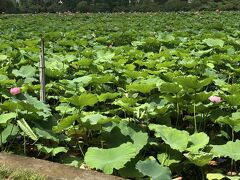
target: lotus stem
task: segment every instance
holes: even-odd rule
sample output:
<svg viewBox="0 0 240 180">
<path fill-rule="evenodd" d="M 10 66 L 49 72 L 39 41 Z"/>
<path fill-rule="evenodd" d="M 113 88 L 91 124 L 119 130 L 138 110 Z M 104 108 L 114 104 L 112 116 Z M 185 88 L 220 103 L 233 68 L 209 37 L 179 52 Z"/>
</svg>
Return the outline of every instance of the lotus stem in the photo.
<svg viewBox="0 0 240 180">
<path fill-rule="evenodd" d="M 201 172 L 202 180 L 205 180 L 206 179 L 205 174 L 205 172 L 204 167 L 201 167 Z"/>
<path fill-rule="evenodd" d="M 194 123 L 195 133 L 197 133 L 197 126 L 196 113 L 196 108 L 195 99 L 194 101 Z M 196 100 L 196 91 L 195 89 L 195 93 L 194 96 Z"/>
</svg>

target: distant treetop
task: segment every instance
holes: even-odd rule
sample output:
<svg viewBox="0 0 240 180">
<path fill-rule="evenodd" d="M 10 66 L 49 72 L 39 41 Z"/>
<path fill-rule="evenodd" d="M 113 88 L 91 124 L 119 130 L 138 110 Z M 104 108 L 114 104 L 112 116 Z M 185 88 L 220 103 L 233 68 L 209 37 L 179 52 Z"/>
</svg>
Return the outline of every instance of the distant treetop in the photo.
<svg viewBox="0 0 240 180">
<path fill-rule="evenodd" d="M 240 10 L 239 0 L 0 0 L 0 13 L 28 13 L 51 12 L 64 12 L 68 11 L 75 12 L 83 12 L 81 13 L 90 12 L 147 12 L 170 11 L 186 11 L 217 10 Z"/>
</svg>

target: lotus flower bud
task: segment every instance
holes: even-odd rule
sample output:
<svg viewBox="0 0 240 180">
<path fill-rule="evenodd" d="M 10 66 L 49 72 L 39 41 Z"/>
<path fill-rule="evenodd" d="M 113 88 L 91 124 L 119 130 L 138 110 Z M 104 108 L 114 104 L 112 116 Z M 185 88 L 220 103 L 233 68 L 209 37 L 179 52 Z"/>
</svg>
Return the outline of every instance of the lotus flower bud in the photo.
<svg viewBox="0 0 240 180">
<path fill-rule="evenodd" d="M 15 87 L 10 89 L 10 93 L 13 95 L 17 95 L 17 94 L 21 93 L 21 88 L 19 87 Z"/>
<path fill-rule="evenodd" d="M 221 97 L 217 96 L 211 96 L 208 98 L 211 102 L 215 103 L 219 103 L 223 101 L 222 100 Z"/>
</svg>

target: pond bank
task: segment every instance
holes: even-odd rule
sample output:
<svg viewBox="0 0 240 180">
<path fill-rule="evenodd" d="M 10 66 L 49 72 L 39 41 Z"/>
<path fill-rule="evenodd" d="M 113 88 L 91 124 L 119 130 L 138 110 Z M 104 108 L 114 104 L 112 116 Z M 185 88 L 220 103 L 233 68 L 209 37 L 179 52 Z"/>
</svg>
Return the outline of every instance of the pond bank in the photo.
<svg viewBox="0 0 240 180">
<path fill-rule="evenodd" d="M 44 175 L 50 178 L 51 179 L 72 180 L 82 180 L 80 179 L 89 180 L 121 180 L 122 178 L 117 177 L 103 174 L 103 173 L 92 171 L 80 169 L 61 164 L 57 163 L 49 162 L 49 161 L 32 158 L 15 155 L 4 153 L 0 153 L 0 165 L 3 165 L 10 168 L 16 169 L 25 170 L 38 173 L 39 174 Z"/>
</svg>

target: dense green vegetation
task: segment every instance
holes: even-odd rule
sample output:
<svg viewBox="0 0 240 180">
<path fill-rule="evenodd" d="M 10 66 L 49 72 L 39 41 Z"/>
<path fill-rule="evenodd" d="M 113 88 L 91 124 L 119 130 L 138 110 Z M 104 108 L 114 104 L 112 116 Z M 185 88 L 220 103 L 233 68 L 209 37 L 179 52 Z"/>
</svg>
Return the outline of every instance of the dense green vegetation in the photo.
<svg viewBox="0 0 240 180">
<path fill-rule="evenodd" d="M 187 11 L 210 10 L 240 10 L 240 6 L 238 0 L 0 0 L 0 12 L 11 13 L 27 13 L 50 12 L 63 12 L 67 11 L 76 12 L 120 12 L 146 12 L 169 11 Z"/>
<path fill-rule="evenodd" d="M 0 145 L 1 150 L 47 159 L 78 167 L 85 163 L 88 168 L 101 170 L 105 173 L 130 178 L 138 178 L 149 177 L 163 180 L 182 176 L 186 179 L 221 179 L 225 177 L 233 179 L 239 179 L 240 141 L 240 114 L 239 110 L 240 102 L 240 71 L 239 67 L 240 55 L 240 14 L 236 12 L 211 13 L 207 12 L 202 14 L 190 13 L 158 13 L 104 14 L 0 15 Z M 39 46 L 41 37 L 45 38 L 46 60 L 46 89 L 47 95 L 45 104 L 39 101 Z M 9 91 L 14 87 L 21 87 L 21 94 L 17 89 Z"/>
</svg>

